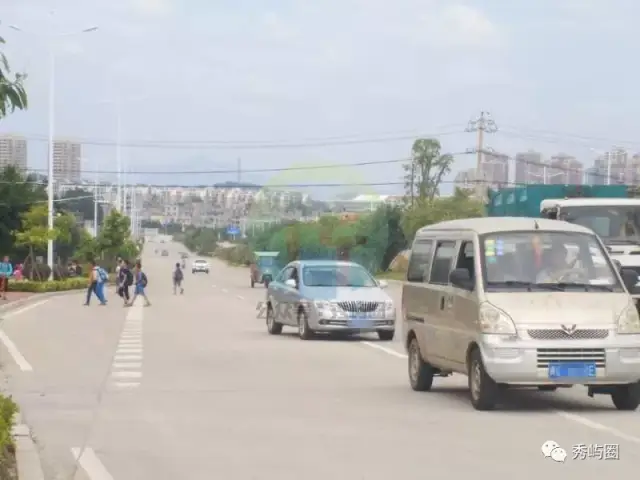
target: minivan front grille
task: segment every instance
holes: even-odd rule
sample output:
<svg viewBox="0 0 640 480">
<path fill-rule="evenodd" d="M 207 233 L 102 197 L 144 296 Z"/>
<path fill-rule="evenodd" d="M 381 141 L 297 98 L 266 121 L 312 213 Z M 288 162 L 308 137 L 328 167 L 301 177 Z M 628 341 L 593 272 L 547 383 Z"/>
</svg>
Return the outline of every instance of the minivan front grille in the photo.
<svg viewBox="0 0 640 480">
<path fill-rule="evenodd" d="M 361 301 L 342 301 L 337 303 L 341 309 L 347 312 L 363 313 L 367 313 L 376 311 L 379 305 L 379 302 Z"/>
<path fill-rule="evenodd" d="M 606 356 L 605 349 L 601 348 L 541 348 L 537 350 L 537 367 L 547 369 L 550 363 L 579 362 L 591 362 L 595 363 L 597 368 L 604 368 L 606 365 Z"/>
<path fill-rule="evenodd" d="M 582 329 L 576 330 L 570 334 L 560 329 L 532 329 L 527 331 L 530 338 L 540 340 L 574 340 L 597 339 L 604 339 L 608 337 L 609 333 L 608 329 Z"/>
</svg>

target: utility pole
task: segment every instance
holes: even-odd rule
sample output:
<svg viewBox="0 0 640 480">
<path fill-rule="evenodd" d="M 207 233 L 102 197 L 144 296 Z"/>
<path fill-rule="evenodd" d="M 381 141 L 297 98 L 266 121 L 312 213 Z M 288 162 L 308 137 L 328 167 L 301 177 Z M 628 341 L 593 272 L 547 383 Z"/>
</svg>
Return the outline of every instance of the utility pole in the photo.
<svg viewBox="0 0 640 480">
<path fill-rule="evenodd" d="M 486 188 L 485 182 L 482 181 L 483 177 L 482 173 L 484 140 L 485 133 L 494 133 L 499 129 L 492 118 L 490 113 L 485 111 L 481 111 L 479 117 L 470 120 L 466 129 L 467 132 L 477 132 L 477 140 L 476 151 L 477 155 L 476 176 L 476 194 L 479 199 L 485 200 Z"/>
</svg>

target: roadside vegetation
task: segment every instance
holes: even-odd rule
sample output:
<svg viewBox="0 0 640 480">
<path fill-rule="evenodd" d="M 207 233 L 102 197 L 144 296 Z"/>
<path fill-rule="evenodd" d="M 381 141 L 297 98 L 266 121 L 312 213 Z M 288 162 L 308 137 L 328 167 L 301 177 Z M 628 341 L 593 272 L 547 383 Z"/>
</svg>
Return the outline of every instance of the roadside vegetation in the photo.
<svg viewBox="0 0 640 480">
<path fill-rule="evenodd" d="M 441 154 L 439 141 L 432 139 L 419 139 L 414 142 L 411 160 L 404 165 L 405 179 L 405 200 L 403 205 L 383 205 L 373 212 L 359 215 L 326 215 L 313 222 L 292 222 L 278 225 L 243 240 L 231 247 L 222 248 L 217 246 L 221 233 L 207 228 L 189 229 L 174 238 L 199 255 L 214 255 L 232 264 L 247 265 L 252 261 L 254 251 L 277 251 L 279 263 L 283 265 L 296 259 L 343 259 L 358 262 L 373 272 L 391 279 L 402 279 L 407 266 L 406 258 L 395 258 L 409 248 L 417 230 L 423 226 L 446 220 L 461 218 L 479 217 L 484 215 L 484 205 L 473 198 L 470 191 L 457 189 L 451 197 L 440 197 L 441 180 L 451 171 L 453 159 L 450 155 Z"/>
</svg>

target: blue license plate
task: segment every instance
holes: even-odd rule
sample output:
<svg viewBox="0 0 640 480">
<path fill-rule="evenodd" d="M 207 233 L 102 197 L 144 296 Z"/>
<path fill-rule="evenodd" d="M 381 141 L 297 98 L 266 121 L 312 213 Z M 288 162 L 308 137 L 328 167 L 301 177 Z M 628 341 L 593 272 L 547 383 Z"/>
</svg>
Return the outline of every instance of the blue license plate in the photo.
<svg viewBox="0 0 640 480">
<path fill-rule="evenodd" d="M 348 324 L 350 328 L 361 329 L 368 328 L 370 325 L 370 321 L 367 319 L 350 318 Z"/>
<path fill-rule="evenodd" d="M 596 377 L 596 363 L 580 362 L 568 362 L 566 363 L 553 363 L 549 364 L 548 375 L 550 379 L 567 378 L 591 378 Z"/>
</svg>

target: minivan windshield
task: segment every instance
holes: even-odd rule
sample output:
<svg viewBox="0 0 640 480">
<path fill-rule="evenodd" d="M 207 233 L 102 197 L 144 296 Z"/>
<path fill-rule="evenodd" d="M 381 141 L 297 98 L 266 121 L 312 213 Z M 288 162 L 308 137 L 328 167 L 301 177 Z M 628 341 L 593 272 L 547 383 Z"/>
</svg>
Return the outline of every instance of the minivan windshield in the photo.
<svg viewBox="0 0 640 480">
<path fill-rule="evenodd" d="M 619 280 L 596 237 L 591 234 L 572 232 L 544 231 L 518 231 L 483 235 L 482 240 L 482 256 L 484 289 L 488 292 L 519 291 L 562 291 L 625 292 Z"/>
<path fill-rule="evenodd" d="M 312 287 L 359 287 L 364 288 L 369 287 L 378 287 L 377 283 L 367 270 L 360 266 L 349 265 L 347 266 L 308 266 L 303 268 L 303 282 L 305 286 Z"/>
</svg>

